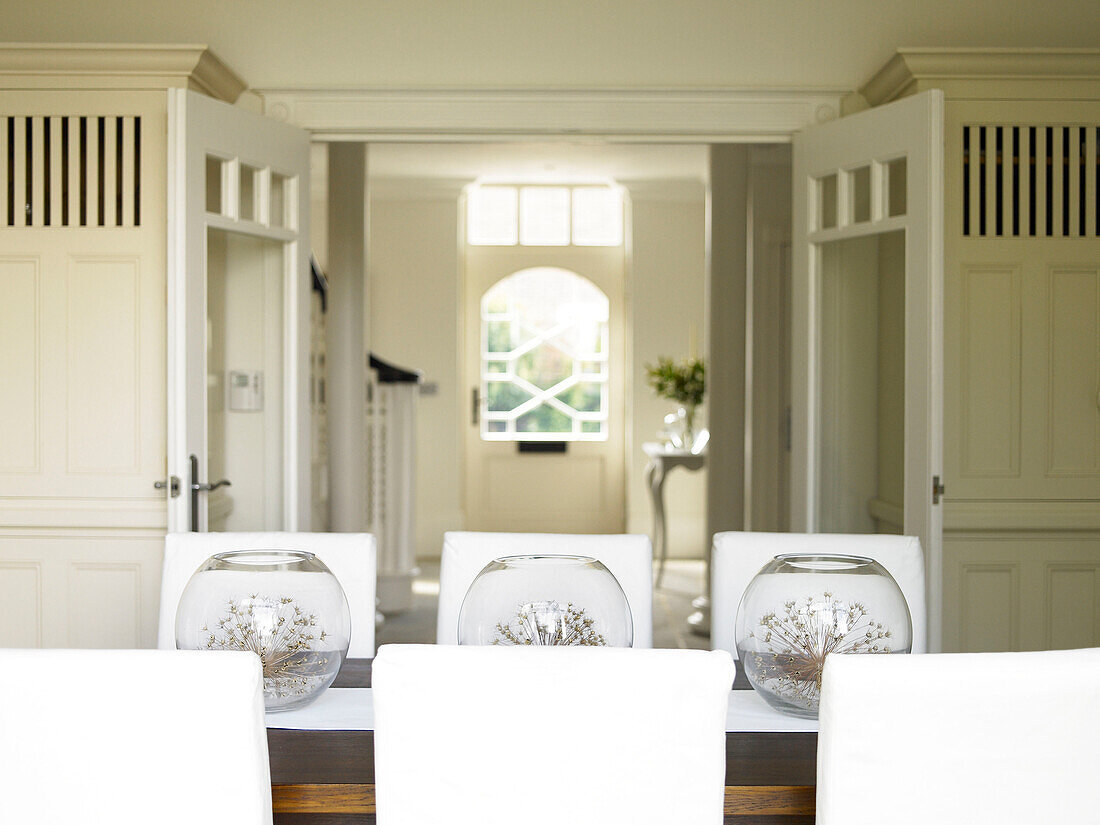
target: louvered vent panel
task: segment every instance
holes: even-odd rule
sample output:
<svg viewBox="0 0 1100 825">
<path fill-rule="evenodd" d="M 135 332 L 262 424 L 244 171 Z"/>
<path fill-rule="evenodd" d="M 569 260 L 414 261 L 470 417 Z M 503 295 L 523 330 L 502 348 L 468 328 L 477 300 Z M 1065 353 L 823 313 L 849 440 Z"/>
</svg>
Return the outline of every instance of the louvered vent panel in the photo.
<svg viewBox="0 0 1100 825">
<path fill-rule="evenodd" d="M 1100 237 L 1100 125 L 968 125 L 963 127 L 963 235 L 977 237 Z"/>
<path fill-rule="evenodd" d="M 47 227 L 134 227 L 141 225 L 140 165 L 141 161 L 141 118 L 132 116 L 0 116 L 0 228 Z"/>
</svg>

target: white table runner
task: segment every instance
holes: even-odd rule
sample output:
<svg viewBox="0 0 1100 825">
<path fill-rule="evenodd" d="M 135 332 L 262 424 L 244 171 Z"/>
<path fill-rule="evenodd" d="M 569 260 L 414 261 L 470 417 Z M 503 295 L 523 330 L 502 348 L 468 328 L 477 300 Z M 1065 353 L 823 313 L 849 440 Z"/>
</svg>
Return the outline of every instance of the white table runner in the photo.
<svg viewBox="0 0 1100 825">
<path fill-rule="evenodd" d="M 303 730 L 374 730 L 372 690 L 368 688 L 334 688 L 328 690 L 315 702 L 299 710 L 266 714 L 267 728 Z M 801 719 L 783 715 L 772 709 L 752 690 L 730 691 L 726 725 L 726 732 L 814 732 L 818 730 L 818 720 Z"/>
</svg>

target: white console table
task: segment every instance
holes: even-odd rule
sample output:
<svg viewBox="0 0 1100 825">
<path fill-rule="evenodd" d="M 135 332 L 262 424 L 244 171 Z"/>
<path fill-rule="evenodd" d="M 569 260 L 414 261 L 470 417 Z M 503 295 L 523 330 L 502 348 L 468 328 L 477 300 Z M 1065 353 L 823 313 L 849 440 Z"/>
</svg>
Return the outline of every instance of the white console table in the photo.
<svg viewBox="0 0 1100 825">
<path fill-rule="evenodd" d="M 645 472 L 646 483 L 650 493 L 653 510 L 653 529 L 652 540 L 655 554 L 659 559 L 659 563 L 655 586 L 660 586 L 668 553 L 667 528 L 663 493 L 664 483 L 667 473 L 676 467 L 682 467 L 690 471 L 701 470 L 706 464 L 706 450 L 696 453 L 689 450 L 678 449 L 655 442 L 648 442 L 642 444 L 643 450 L 649 459 Z"/>
</svg>

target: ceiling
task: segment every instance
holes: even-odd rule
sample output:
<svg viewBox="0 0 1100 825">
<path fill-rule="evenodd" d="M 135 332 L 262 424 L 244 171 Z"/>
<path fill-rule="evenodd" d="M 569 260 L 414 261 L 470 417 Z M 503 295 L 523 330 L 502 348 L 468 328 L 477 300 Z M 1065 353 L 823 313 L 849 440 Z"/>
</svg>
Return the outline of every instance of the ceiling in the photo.
<svg viewBox="0 0 1100 825">
<path fill-rule="evenodd" d="M 809 87 L 856 90 L 902 46 L 1096 47 L 1100 42 L 1100 8 L 1094 0 L 711 0 L 468 0 L 462 3 L 439 0 L 131 0 L 0 0 L 4 40 L 206 43 L 254 88 L 590 88 Z"/>
</svg>

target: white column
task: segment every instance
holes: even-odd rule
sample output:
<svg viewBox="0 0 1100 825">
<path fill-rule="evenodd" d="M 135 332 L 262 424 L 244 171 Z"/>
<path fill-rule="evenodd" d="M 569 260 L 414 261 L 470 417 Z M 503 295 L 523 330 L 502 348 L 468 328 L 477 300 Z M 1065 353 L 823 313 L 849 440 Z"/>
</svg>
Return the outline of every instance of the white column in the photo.
<svg viewBox="0 0 1100 825">
<path fill-rule="evenodd" d="M 327 325 L 328 380 L 327 393 L 329 433 L 330 530 L 337 532 L 353 532 L 366 530 L 366 482 L 365 415 L 366 339 L 364 313 L 367 272 L 367 144 L 359 142 L 342 142 L 328 144 L 328 192 L 327 273 L 330 284 Z"/>
</svg>

